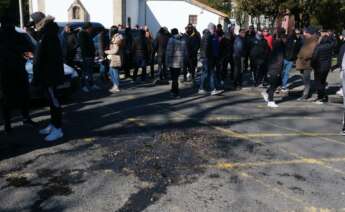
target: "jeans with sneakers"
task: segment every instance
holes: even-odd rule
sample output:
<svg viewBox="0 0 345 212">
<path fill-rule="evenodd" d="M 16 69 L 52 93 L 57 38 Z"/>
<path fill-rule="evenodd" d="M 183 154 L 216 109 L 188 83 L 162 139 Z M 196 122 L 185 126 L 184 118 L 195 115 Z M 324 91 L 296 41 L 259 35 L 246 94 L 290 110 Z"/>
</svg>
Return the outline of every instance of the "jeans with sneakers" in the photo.
<svg viewBox="0 0 345 212">
<path fill-rule="evenodd" d="M 216 74 L 214 68 L 212 68 L 209 64 L 207 59 L 203 59 L 202 64 L 202 73 L 201 77 L 200 90 L 205 90 L 205 83 L 208 78 L 209 80 L 209 86 L 212 91 L 216 89 L 216 82 L 217 84 Z"/>
<path fill-rule="evenodd" d="M 118 68 L 112 67 L 110 67 L 109 72 L 110 77 L 113 85 L 119 87 L 119 72 Z"/>
<path fill-rule="evenodd" d="M 92 87 L 94 85 L 93 74 L 93 67 L 94 63 L 93 58 L 84 58 L 83 61 L 82 65 L 83 65 L 81 80 L 81 85 L 83 86 L 87 86 L 87 84 Z"/>
<path fill-rule="evenodd" d="M 293 67 L 293 61 L 285 60 L 284 61 L 283 74 L 282 81 L 282 85 L 283 89 L 287 89 L 288 82 L 289 78 L 289 74 Z"/>
</svg>

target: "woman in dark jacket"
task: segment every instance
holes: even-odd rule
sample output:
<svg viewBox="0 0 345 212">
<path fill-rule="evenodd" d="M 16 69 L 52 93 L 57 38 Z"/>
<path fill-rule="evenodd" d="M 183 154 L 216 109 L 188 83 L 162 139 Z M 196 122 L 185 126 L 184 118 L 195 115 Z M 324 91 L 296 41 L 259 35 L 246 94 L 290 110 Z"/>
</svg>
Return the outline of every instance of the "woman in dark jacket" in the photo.
<svg viewBox="0 0 345 212">
<path fill-rule="evenodd" d="M 326 94 L 326 88 L 327 78 L 332 65 L 333 47 L 334 49 L 335 44 L 331 38 L 329 36 L 327 32 L 322 32 L 321 35 L 320 39 L 320 43 L 317 45 L 315 49 L 312 57 L 311 64 L 314 70 L 316 84 L 318 95 L 318 97 L 314 103 L 321 104 L 325 102 L 328 102 L 328 97 Z"/>
<path fill-rule="evenodd" d="M 46 91 L 50 107 L 51 121 L 48 127 L 40 131 L 40 134 L 47 135 L 45 139 L 47 141 L 54 141 L 63 137 L 62 126 L 62 109 L 56 94 L 56 87 L 64 83 L 64 71 L 62 51 L 58 36 L 58 25 L 54 22 L 54 18 L 50 16 L 42 16 L 36 19 L 35 13 L 31 16 L 35 22 L 36 29 L 41 35 L 35 55 L 34 62 L 34 74 L 33 83 L 38 86 L 42 87 Z"/>
<path fill-rule="evenodd" d="M 15 108 L 20 108 L 24 119 L 24 124 L 34 125 L 29 116 L 29 101 L 30 99 L 29 94 L 30 92 L 28 76 L 25 67 L 26 59 L 25 61 L 24 55 L 32 51 L 32 47 L 22 34 L 16 32 L 15 27 L 11 20 L 4 17 L 1 21 L 2 26 L 0 29 L 0 78 L 0 89 L 2 93 L 2 98 L 0 95 L 0 99 L 2 104 L 5 132 L 8 133 L 11 131 L 11 110 Z"/>
<path fill-rule="evenodd" d="M 268 104 L 268 107 L 275 108 L 279 107 L 274 101 L 274 93 L 278 87 L 281 83 L 281 79 L 284 62 L 285 49 L 285 45 L 283 40 L 285 40 L 285 35 L 280 34 L 282 35 L 278 35 L 277 39 L 273 41 L 273 47 L 268 62 L 268 77 L 269 87 L 266 92 L 263 92 L 262 95 L 264 99 Z"/>
</svg>

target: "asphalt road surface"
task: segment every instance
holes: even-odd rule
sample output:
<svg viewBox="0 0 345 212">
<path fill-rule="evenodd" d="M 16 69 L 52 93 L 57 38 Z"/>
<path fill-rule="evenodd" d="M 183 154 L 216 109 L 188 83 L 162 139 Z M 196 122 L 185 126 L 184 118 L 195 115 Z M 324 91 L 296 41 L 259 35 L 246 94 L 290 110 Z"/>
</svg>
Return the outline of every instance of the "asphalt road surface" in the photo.
<svg viewBox="0 0 345 212">
<path fill-rule="evenodd" d="M 104 212 L 113 211 L 179 212 L 190 211 L 196 212 L 289 211 L 313 212 L 318 211 L 345 211 L 345 138 L 340 135 L 343 107 L 339 104 L 318 105 L 308 102 L 297 102 L 294 95 L 290 98 L 276 98 L 281 108 L 275 109 L 268 109 L 259 94 L 259 90 L 247 88 L 241 91 L 226 92 L 219 96 L 200 96 L 190 84 L 181 85 L 181 99 L 171 99 L 168 86 L 153 86 L 149 83 L 134 85 L 127 83 L 121 93 L 111 95 L 104 91 L 87 94 L 78 93 L 65 103 L 64 125 L 66 137 L 57 143 L 47 143 L 38 135 L 37 130 L 21 126 L 16 117 L 16 127 L 12 136 L 5 136 L 1 125 L 0 132 L 0 212 L 29 211 Z M 49 119 L 47 108 L 33 110 L 33 118 L 43 127 Z"/>
</svg>

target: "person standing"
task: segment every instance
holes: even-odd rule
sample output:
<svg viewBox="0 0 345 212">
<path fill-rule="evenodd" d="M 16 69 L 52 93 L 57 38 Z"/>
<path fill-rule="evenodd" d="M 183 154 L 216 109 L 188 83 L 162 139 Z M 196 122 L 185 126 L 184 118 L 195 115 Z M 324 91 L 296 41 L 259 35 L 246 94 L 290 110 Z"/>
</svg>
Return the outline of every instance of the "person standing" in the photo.
<svg viewBox="0 0 345 212">
<path fill-rule="evenodd" d="M 159 79 L 160 81 L 165 80 L 167 80 L 167 69 L 165 61 L 166 57 L 166 51 L 168 42 L 170 37 L 170 33 L 169 33 L 167 28 L 164 27 L 160 29 L 156 38 L 154 42 L 155 52 L 157 52 L 157 58 L 159 75 Z"/>
<path fill-rule="evenodd" d="M 91 90 L 99 90 L 100 88 L 96 85 L 94 83 L 93 70 L 96 51 L 92 37 L 92 32 L 93 30 L 92 25 L 90 22 L 86 22 L 82 28 L 82 29 L 79 34 L 79 42 L 81 51 L 82 61 L 82 90 L 85 92 L 89 92 L 89 88 L 91 88 Z"/>
<path fill-rule="evenodd" d="M 77 37 L 73 31 L 72 30 L 71 26 L 67 24 L 64 29 L 60 36 L 60 40 L 62 48 L 63 54 L 64 63 L 72 67 L 74 67 L 74 60 L 77 50 L 78 46 L 79 46 Z"/>
<path fill-rule="evenodd" d="M 245 35 L 245 31 L 244 29 L 240 29 L 239 33 L 236 37 L 234 43 L 233 55 L 234 63 L 234 86 L 235 90 L 241 90 L 242 86 L 242 73 L 243 71 L 246 54 L 246 46 Z"/>
<path fill-rule="evenodd" d="M 208 24 L 208 29 L 203 30 L 203 36 L 201 42 L 200 55 L 202 63 L 202 69 L 203 69 L 201 77 L 200 82 L 199 94 L 202 95 L 206 94 L 205 87 L 205 83 L 208 78 L 209 80 L 209 86 L 211 90 L 211 95 L 217 95 L 222 93 L 224 91 L 220 90 L 217 90 L 216 85 L 217 87 L 216 66 L 217 65 L 219 58 L 219 41 L 215 35 L 216 31 L 216 26 L 212 23 Z"/>
<path fill-rule="evenodd" d="M 123 55 L 123 37 L 119 32 L 117 27 L 113 26 L 111 29 L 111 33 L 112 39 L 110 45 L 110 49 L 105 51 L 106 55 L 107 54 L 110 61 L 110 68 L 109 73 L 113 86 L 110 91 L 111 93 L 115 93 L 120 91 L 119 86 L 119 80 L 120 82 L 119 74 L 119 70 L 122 66 L 123 62 L 122 63 Z"/>
<path fill-rule="evenodd" d="M 263 32 L 263 36 L 265 40 L 266 40 L 268 45 L 271 51 L 273 48 L 273 37 L 269 32 L 268 28 L 264 28 Z"/>
<path fill-rule="evenodd" d="M 37 12 L 31 15 L 31 16 L 35 23 L 35 26 L 40 35 L 40 39 L 34 56 L 33 73 L 33 84 L 40 86 L 44 89 L 47 94 L 50 110 L 51 119 L 50 123 L 46 128 L 41 130 L 39 134 L 46 135 L 45 140 L 48 141 L 56 141 L 64 136 L 62 129 L 62 107 L 56 95 L 56 87 L 64 83 L 64 71 L 62 51 L 58 36 L 59 27 L 54 21 L 54 17 L 50 16 L 45 16 L 42 12 Z"/>
<path fill-rule="evenodd" d="M 302 33 L 298 30 L 294 30 L 296 31 L 291 31 L 288 36 L 286 42 L 286 48 L 285 53 L 284 64 L 282 80 L 282 92 L 288 92 L 288 86 L 289 74 L 293 67 L 294 61 L 296 61 L 298 53 L 300 50 L 302 46 L 302 41 L 300 33 Z"/>
<path fill-rule="evenodd" d="M 172 84 L 171 92 L 173 96 L 173 97 L 178 98 L 179 96 L 179 84 L 178 80 L 182 69 L 184 65 L 184 61 L 187 56 L 187 50 L 186 43 L 176 28 L 172 29 L 171 33 L 172 37 L 169 39 L 166 52 L 166 63 L 171 72 Z"/>
<path fill-rule="evenodd" d="M 313 69 L 311 65 L 311 60 L 315 49 L 319 42 L 318 36 L 316 34 L 317 31 L 312 27 L 309 27 L 304 30 L 304 40 L 303 45 L 300 50 L 297 56 L 296 66 L 296 70 L 300 71 L 303 76 L 304 89 L 302 97 L 301 97 L 297 100 L 302 101 L 309 99 L 311 95 L 311 74 Z"/>
<path fill-rule="evenodd" d="M 133 66 L 133 37 L 131 28 L 127 27 L 125 30 L 124 41 L 124 54 L 123 67 L 125 74 L 125 78 L 130 78 L 131 76 L 131 69 Z"/>
<path fill-rule="evenodd" d="M 25 57 L 29 55 L 33 50 L 31 44 L 26 39 L 24 35 L 17 32 L 16 33 L 14 21 L 9 17 L 3 17 L 1 21 L 0 36 L 0 88 L 2 95 L 0 96 L 0 100 L 2 107 L 2 112 L 4 120 L 5 133 L 10 133 L 12 129 L 11 122 L 11 110 L 20 108 L 23 119 L 23 124 L 26 125 L 35 126 L 35 123 L 31 119 L 29 113 L 30 91 L 30 87 L 27 73 L 25 67 L 26 60 Z"/>
<path fill-rule="evenodd" d="M 251 48 L 256 36 L 256 32 L 254 27 L 255 26 L 251 25 L 246 33 L 246 48 L 247 46 L 246 53 L 245 65 L 244 70 L 245 72 L 248 71 L 249 65 L 249 60 L 250 62 L 250 66 L 251 72 L 253 69 L 252 62 L 250 60 L 250 56 Z"/>
<path fill-rule="evenodd" d="M 281 32 L 280 31 L 273 43 L 272 50 L 268 62 L 268 78 L 269 86 L 266 92 L 262 92 L 263 99 L 267 102 L 267 106 L 271 108 L 275 108 L 280 107 L 275 103 L 274 98 L 274 94 L 276 90 L 281 83 L 281 79 L 284 62 L 285 46 L 284 42 L 285 36 L 285 30 Z"/>
<path fill-rule="evenodd" d="M 329 73 L 332 67 L 332 64 L 333 50 L 335 46 L 335 42 L 332 39 L 327 31 L 321 31 L 321 36 L 319 40 L 320 41 L 318 45 L 316 47 L 313 53 L 311 61 L 311 65 L 314 70 L 314 74 L 316 83 L 317 93 L 318 97 L 315 101 L 316 104 L 322 104 L 328 102 L 328 97 L 326 93 L 326 89 L 327 79 Z"/>
<path fill-rule="evenodd" d="M 251 48 L 250 56 L 250 60 L 252 64 L 253 70 L 252 70 L 254 78 L 254 82 L 256 87 L 263 83 L 264 80 L 266 75 L 267 69 L 267 61 L 270 53 L 270 49 L 267 43 L 262 34 L 262 31 L 258 30 L 255 38 L 253 41 Z"/>
<path fill-rule="evenodd" d="M 140 67 L 142 71 L 141 77 L 141 80 L 144 81 L 146 80 L 146 74 L 147 76 L 146 69 L 147 71 L 148 52 L 148 47 L 145 35 L 145 31 L 143 30 L 139 30 L 139 37 L 134 40 L 133 47 L 134 60 L 135 68 L 133 76 L 133 81 L 136 82 L 139 69 Z"/>
<path fill-rule="evenodd" d="M 188 58 L 186 60 L 186 64 L 184 69 L 184 73 L 183 73 L 185 81 L 189 81 L 190 75 L 193 82 L 195 81 L 195 74 L 197 66 L 198 58 L 198 52 L 200 48 L 200 44 L 201 40 L 200 35 L 197 31 L 193 26 L 192 24 L 188 24 L 186 28 L 185 38 L 187 47 L 188 54 Z"/>
<path fill-rule="evenodd" d="M 154 79 L 155 77 L 155 72 L 154 68 L 155 62 L 155 53 L 153 45 L 154 42 L 152 34 L 149 29 L 148 26 L 144 26 L 145 36 L 147 45 L 148 55 L 148 64 L 150 68 L 150 75 L 151 79 Z"/>
</svg>

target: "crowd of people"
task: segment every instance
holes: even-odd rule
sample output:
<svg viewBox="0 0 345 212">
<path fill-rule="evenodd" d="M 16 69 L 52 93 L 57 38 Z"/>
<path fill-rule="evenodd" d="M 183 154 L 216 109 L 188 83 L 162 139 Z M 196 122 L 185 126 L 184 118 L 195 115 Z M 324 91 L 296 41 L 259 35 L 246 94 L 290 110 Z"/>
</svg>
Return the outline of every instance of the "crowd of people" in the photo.
<svg viewBox="0 0 345 212">
<path fill-rule="evenodd" d="M 63 82 L 63 64 L 80 68 L 81 88 L 86 93 L 101 88 L 95 83 L 94 67 L 99 67 L 100 78 L 109 80 L 112 84 L 110 92 L 115 93 L 120 92 L 120 80 L 131 79 L 133 83 L 138 83 L 138 75 L 141 69 L 141 80 L 145 82 L 149 76 L 157 84 L 167 84 L 171 79 L 171 93 L 174 98 L 180 98 L 179 79 L 183 75 L 183 82 L 191 82 L 199 86 L 198 95 L 218 95 L 223 92 L 228 82 L 234 90 L 242 90 L 244 73 L 250 76 L 249 80 L 254 87 L 268 88 L 261 93 L 268 107 L 274 108 L 279 107 L 274 100 L 274 95 L 279 87 L 280 92 L 289 93 L 289 86 L 290 72 L 295 65 L 303 78 L 304 88 L 303 95 L 297 100 L 304 101 L 312 98 L 311 76 L 313 72 L 316 84 L 317 98 L 312 100 L 317 104 L 322 104 L 328 101 L 326 89 L 328 73 L 338 67 L 345 70 L 345 45 L 340 47 L 337 66 L 332 66 L 332 59 L 339 43 L 333 33 L 327 30 L 317 30 L 313 27 L 287 32 L 283 29 L 274 29 L 272 35 L 268 28 L 256 29 L 251 25 L 247 30 L 231 25 L 224 31 L 222 25 L 211 24 L 200 34 L 192 24 L 188 24 L 183 34 L 175 28 L 170 31 L 165 27 L 161 28 L 155 38 L 147 27 L 133 29 L 120 26 L 112 26 L 109 30 L 103 29 L 94 37 L 92 23 L 87 23 L 76 33 L 69 24 L 60 34 L 53 17 L 38 12 L 31 15 L 35 28 L 33 36 L 40 42 L 35 51 L 15 32 L 13 23 L 7 19 L 2 20 L 0 35 L 1 49 L 1 66 L 5 67 L 1 73 L 3 96 L 3 111 L 5 122 L 5 132 L 11 132 L 10 114 L 11 108 L 17 107 L 21 108 L 25 124 L 36 125 L 30 118 L 28 110 L 29 94 L 22 90 L 28 91 L 29 86 L 25 69 L 25 59 L 32 57 L 34 61 L 34 77 L 33 84 L 42 86 L 47 93 L 51 114 L 51 124 L 39 132 L 47 136 L 45 140 L 54 141 L 63 137 L 61 104 L 56 96 L 56 87 Z M 120 72 L 124 72 L 124 78 L 120 79 Z M 19 100 L 13 96 L 25 96 Z M 345 112 L 344 121 L 343 134 L 345 134 Z M 155 67 L 158 67 L 158 74 L 155 73 Z M 148 77 L 147 67 L 151 69 Z M 9 82 L 15 82 L 15 87 Z"/>
</svg>

